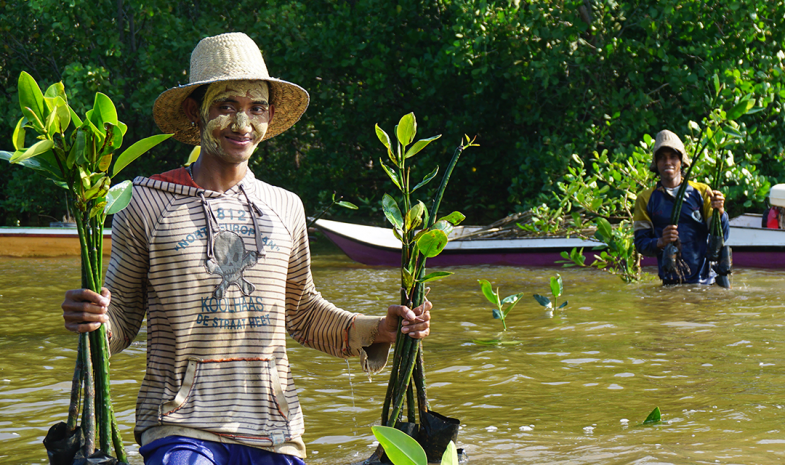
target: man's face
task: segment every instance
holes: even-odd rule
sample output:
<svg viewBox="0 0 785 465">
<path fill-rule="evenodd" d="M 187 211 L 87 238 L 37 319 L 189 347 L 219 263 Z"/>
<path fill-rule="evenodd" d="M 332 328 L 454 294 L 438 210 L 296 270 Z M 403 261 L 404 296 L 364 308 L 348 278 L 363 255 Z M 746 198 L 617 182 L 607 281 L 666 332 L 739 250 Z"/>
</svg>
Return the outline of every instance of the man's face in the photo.
<svg viewBox="0 0 785 465">
<path fill-rule="evenodd" d="M 656 158 L 656 164 L 662 183 L 667 187 L 674 187 L 680 184 L 681 178 L 681 155 L 677 152 L 667 148 L 658 151 Z"/>
<path fill-rule="evenodd" d="M 204 97 L 201 110 L 202 128 L 202 147 L 204 151 L 230 164 L 242 163 L 247 161 L 263 138 L 273 115 L 274 109 L 269 103 L 269 95 L 267 83 L 255 81 L 229 81 L 211 84 Z"/>
</svg>

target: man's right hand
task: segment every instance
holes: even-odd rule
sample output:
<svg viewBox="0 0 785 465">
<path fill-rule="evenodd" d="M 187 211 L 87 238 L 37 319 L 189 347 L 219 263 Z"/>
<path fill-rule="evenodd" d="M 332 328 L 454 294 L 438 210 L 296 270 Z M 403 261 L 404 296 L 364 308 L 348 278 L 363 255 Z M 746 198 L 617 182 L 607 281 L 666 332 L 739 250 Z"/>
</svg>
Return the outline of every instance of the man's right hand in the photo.
<svg viewBox="0 0 785 465">
<path fill-rule="evenodd" d="M 93 331 L 98 329 L 102 323 L 106 323 L 109 321 L 107 312 L 111 297 L 110 292 L 103 287 L 100 295 L 88 289 L 80 289 L 70 290 L 66 292 L 64 301 L 61 306 L 63 310 L 63 316 L 65 323 L 65 328 L 70 331 L 80 333 Z"/>
<path fill-rule="evenodd" d="M 677 241 L 679 237 L 677 227 L 677 225 L 668 225 L 663 229 L 662 236 L 658 239 L 657 244 L 657 248 L 661 249 L 665 248 L 669 243 Z"/>
</svg>

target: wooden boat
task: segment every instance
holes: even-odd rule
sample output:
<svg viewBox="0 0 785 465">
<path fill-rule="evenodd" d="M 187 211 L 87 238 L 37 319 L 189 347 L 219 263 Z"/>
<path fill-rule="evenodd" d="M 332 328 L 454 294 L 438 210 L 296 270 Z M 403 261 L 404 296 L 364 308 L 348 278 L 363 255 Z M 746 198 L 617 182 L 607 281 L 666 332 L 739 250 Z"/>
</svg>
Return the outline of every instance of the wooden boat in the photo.
<svg viewBox="0 0 785 465">
<path fill-rule="evenodd" d="M 0 256 L 11 257 L 46 257 L 79 256 L 81 252 L 77 229 L 73 227 L 42 227 L 38 228 L 20 227 L 0 227 Z M 104 229 L 103 254 L 109 256 L 111 249 L 111 229 Z"/>
<path fill-rule="evenodd" d="M 589 263 L 593 255 L 592 248 L 602 244 L 597 241 L 571 237 L 525 237 L 484 239 L 471 236 L 480 227 L 456 227 L 450 237 L 450 241 L 439 256 L 428 259 L 428 266 L 482 265 L 541 266 L 560 266 L 561 252 L 583 247 Z M 315 226 L 353 260 L 366 265 L 400 266 L 400 243 L 394 236 L 391 229 L 345 223 L 321 219 L 316 221 Z M 728 243 L 732 248 L 734 267 L 785 268 L 785 230 L 761 228 L 761 215 L 747 214 L 731 220 L 731 231 Z M 643 266 L 656 265 L 656 258 L 645 257 Z"/>
</svg>

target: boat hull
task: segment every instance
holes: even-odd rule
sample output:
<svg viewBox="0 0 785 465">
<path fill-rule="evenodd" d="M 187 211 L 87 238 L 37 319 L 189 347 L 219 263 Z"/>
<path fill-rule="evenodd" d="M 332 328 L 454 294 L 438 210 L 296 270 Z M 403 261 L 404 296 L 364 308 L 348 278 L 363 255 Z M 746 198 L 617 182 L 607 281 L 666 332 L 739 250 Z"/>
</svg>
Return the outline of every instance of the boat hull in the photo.
<svg viewBox="0 0 785 465">
<path fill-rule="evenodd" d="M 77 230 L 73 228 L 0 228 L 0 256 L 11 257 L 51 257 L 80 256 L 81 250 Z M 103 254 L 109 256 L 111 249 L 111 234 L 109 229 L 104 229 Z"/>
</svg>

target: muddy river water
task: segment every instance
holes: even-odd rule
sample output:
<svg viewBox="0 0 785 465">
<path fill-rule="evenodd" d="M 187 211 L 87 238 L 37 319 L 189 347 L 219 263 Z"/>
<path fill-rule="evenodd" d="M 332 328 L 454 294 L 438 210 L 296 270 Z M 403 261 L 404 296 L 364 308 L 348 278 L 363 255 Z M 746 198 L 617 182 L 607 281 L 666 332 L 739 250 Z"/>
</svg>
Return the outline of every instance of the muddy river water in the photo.
<svg viewBox="0 0 785 465">
<path fill-rule="evenodd" d="M 434 304 L 432 334 L 425 342 L 426 370 L 430 402 L 435 411 L 462 420 L 458 446 L 464 448 L 471 464 L 783 463 L 785 454 L 785 272 L 750 269 L 735 270 L 732 290 L 691 286 L 664 288 L 654 279 L 628 286 L 617 278 L 593 269 L 478 267 L 452 267 L 455 275 L 433 284 L 430 297 Z M 65 420 L 77 338 L 63 329 L 60 306 L 63 291 L 79 283 L 78 259 L 0 259 L 0 464 L 47 464 L 41 441 L 50 425 Z M 355 360 L 347 363 L 290 342 L 290 355 L 305 415 L 309 464 L 346 464 L 366 458 L 374 450 L 371 426 L 378 423 L 389 370 L 368 380 Z M 313 269 L 318 288 L 327 299 L 348 310 L 377 314 L 397 299 L 398 277 L 395 269 L 358 266 L 335 251 L 315 255 Z M 133 464 L 142 464 L 132 433 L 135 400 L 145 363 L 144 331 L 130 348 L 112 358 L 112 392 L 120 426 Z M 483 347 L 472 340 L 495 337 L 501 328 L 479 291 L 477 279 L 488 279 L 506 295 L 525 291 L 524 301 L 510 313 L 505 339 L 519 344 Z M 563 276 L 566 307 L 548 316 L 530 295 L 549 293 L 548 279 L 558 272 Z M 660 407 L 663 422 L 653 425 L 640 425 L 654 407 Z"/>
</svg>

